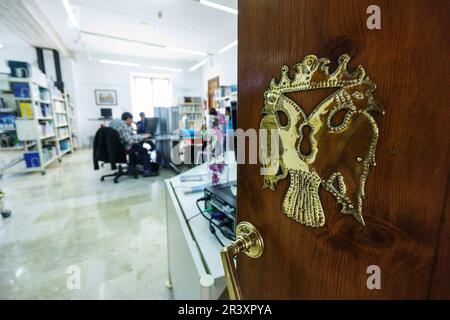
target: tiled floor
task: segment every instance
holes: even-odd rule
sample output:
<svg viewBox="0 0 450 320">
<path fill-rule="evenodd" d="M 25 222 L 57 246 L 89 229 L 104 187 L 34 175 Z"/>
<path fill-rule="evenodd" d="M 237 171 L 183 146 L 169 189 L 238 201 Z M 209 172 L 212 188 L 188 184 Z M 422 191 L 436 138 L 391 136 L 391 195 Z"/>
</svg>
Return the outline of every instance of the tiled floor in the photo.
<svg viewBox="0 0 450 320">
<path fill-rule="evenodd" d="M 168 170 L 162 170 L 159 177 L 132 179 L 125 177 L 116 185 L 110 180 L 99 182 L 100 173 L 110 171 L 108 164 L 101 171 L 94 171 L 90 150 L 79 150 L 74 154 L 63 157 L 63 163 L 54 163 L 43 177 L 40 173 L 19 174 L 9 173 L 4 176 L 3 189 L 6 193 L 6 207 L 14 212 L 8 219 L 0 219 L 0 299 L 171 299 L 172 293 L 166 288 L 167 272 L 167 263 L 164 180 L 174 174 Z M 79 273 L 80 289 L 76 289 L 77 279 Z"/>
</svg>

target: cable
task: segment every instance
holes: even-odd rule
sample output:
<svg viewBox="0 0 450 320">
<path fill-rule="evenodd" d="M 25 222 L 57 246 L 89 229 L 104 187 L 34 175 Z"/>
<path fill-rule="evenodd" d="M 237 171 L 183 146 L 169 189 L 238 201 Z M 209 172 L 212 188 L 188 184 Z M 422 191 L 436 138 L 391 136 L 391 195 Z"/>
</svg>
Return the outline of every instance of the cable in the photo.
<svg viewBox="0 0 450 320">
<path fill-rule="evenodd" d="M 205 201 L 209 199 L 211 197 L 207 196 L 204 196 L 196 201 L 196 205 L 199 210 L 200 214 L 202 214 L 203 217 L 213 224 L 216 228 L 220 229 L 220 227 L 215 224 L 212 220 L 213 219 L 205 215 L 204 211 L 200 208 L 199 203 L 201 201 Z"/>
<path fill-rule="evenodd" d="M 205 215 L 204 211 L 200 208 L 199 203 L 199 202 L 209 200 L 211 196 L 207 195 L 201 198 L 197 199 L 196 204 L 197 208 L 198 208 L 200 213 L 205 219 L 209 221 L 209 225 L 210 231 L 216 238 L 223 248 L 225 246 L 216 233 L 216 228 L 221 232 L 224 237 L 228 239 L 233 241 L 234 239 L 234 235 L 230 235 L 227 231 L 226 233 L 222 228 L 222 225 L 218 224 L 216 224 L 212 218 Z"/>
<path fill-rule="evenodd" d="M 216 238 L 218 242 L 219 242 L 222 247 L 225 247 L 224 243 L 222 242 L 216 233 L 216 230 L 212 222 L 212 219 L 209 220 L 209 225 L 210 231 Z"/>
<path fill-rule="evenodd" d="M 204 196 L 204 197 L 197 199 L 196 204 L 197 208 L 198 208 L 200 213 L 205 219 L 209 221 L 209 227 L 210 231 L 215 237 L 221 245 L 223 247 L 225 246 L 216 233 L 216 228 L 220 230 L 220 227 L 216 225 L 213 221 L 213 219 L 205 215 L 204 211 L 200 208 L 199 203 L 199 202 L 208 200 L 209 198 L 210 200 L 210 196 Z"/>
</svg>

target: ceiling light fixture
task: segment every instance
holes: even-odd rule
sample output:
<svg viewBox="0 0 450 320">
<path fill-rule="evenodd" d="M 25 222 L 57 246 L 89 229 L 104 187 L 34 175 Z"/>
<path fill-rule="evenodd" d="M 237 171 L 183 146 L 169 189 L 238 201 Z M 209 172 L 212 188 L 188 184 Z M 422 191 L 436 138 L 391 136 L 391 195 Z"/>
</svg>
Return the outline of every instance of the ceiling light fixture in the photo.
<svg viewBox="0 0 450 320">
<path fill-rule="evenodd" d="M 122 66 L 137 67 L 148 68 L 158 70 L 174 72 L 183 72 L 183 70 L 178 68 L 165 67 L 152 65 L 152 66 L 141 65 L 136 63 L 115 60 L 103 59 L 98 59 L 97 61 L 101 63 L 108 64 L 120 65 Z M 96 59 L 91 59 L 94 60 Z"/>
<path fill-rule="evenodd" d="M 156 30 L 156 26 L 148 22 L 144 21 L 140 23 L 140 25 L 148 27 L 153 30 Z"/>
<path fill-rule="evenodd" d="M 199 0 L 200 3 L 206 6 L 208 6 L 222 11 L 237 15 L 239 11 L 233 8 L 222 5 L 212 1 L 206 0 Z"/>
<path fill-rule="evenodd" d="M 137 67 L 140 65 L 136 63 L 127 62 L 123 61 L 110 60 L 106 59 L 100 59 L 98 60 L 100 63 L 111 64 L 120 65 L 124 66 Z"/>
<path fill-rule="evenodd" d="M 205 64 L 206 64 L 207 60 L 208 59 L 205 59 L 201 61 L 189 69 L 189 72 L 195 71 L 196 70 Z"/>
<path fill-rule="evenodd" d="M 4 48 L 4 46 L 1 42 L 0 44 L 0 49 L 3 48 Z"/>
<path fill-rule="evenodd" d="M 81 35 L 86 35 L 100 37 L 116 40 L 140 44 L 155 47 L 164 48 L 167 46 L 147 42 L 143 41 L 130 39 L 116 36 L 112 35 L 99 33 L 82 30 L 80 30 Z"/>
<path fill-rule="evenodd" d="M 106 38 L 123 41 L 140 44 L 153 47 L 162 48 L 169 50 L 186 53 L 203 56 L 205 56 L 209 55 L 208 53 L 204 52 L 174 47 L 168 46 L 137 40 L 130 39 L 111 35 L 98 33 L 87 31 L 82 30 L 79 32 L 83 35 L 87 35 Z"/>
<path fill-rule="evenodd" d="M 74 14 L 73 8 L 70 3 L 69 0 L 62 0 L 63 4 L 63 5 L 68 16 L 70 22 L 73 27 L 78 30 L 80 29 L 80 27 L 79 23 Z"/>
<path fill-rule="evenodd" d="M 204 52 L 192 50 L 187 49 L 183 49 L 169 46 L 164 47 L 169 50 L 180 52 L 192 54 L 196 55 L 207 56 L 208 54 Z"/>
<path fill-rule="evenodd" d="M 157 70 L 169 71 L 174 72 L 183 72 L 183 70 L 178 68 L 163 67 L 157 66 L 150 66 L 150 68 Z"/>
<path fill-rule="evenodd" d="M 226 46 L 224 48 L 220 49 L 218 53 L 221 54 L 229 50 L 237 45 L 238 41 L 236 40 Z"/>
</svg>

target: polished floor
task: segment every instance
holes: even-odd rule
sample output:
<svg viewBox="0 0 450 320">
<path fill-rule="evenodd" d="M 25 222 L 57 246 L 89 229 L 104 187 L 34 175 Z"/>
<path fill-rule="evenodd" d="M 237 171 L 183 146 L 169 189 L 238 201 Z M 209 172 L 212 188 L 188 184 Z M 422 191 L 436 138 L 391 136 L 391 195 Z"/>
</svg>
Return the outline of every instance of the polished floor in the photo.
<svg viewBox="0 0 450 320">
<path fill-rule="evenodd" d="M 162 170 L 159 177 L 132 179 L 125 177 L 116 185 L 110 180 L 99 182 L 100 174 L 110 171 L 108 166 L 99 171 L 93 171 L 91 150 L 79 150 L 64 157 L 62 163 L 54 163 L 43 177 L 40 173 L 5 173 L 2 186 L 6 194 L 6 207 L 14 212 L 8 219 L 0 219 L 0 299 L 172 299 L 172 291 L 166 288 L 167 274 L 167 260 L 164 180 L 174 174 L 168 170 Z"/>
</svg>

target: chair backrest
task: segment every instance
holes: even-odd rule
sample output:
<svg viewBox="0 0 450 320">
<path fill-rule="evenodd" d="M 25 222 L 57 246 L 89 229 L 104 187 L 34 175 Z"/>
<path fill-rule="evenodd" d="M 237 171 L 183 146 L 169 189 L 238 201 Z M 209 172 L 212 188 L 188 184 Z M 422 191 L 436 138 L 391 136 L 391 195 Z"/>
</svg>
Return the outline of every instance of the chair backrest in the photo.
<svg viewBox="0 0 450 320">
<path fill-rule="evenodd" d="M 120 140 L 119 135 L 117 131 L 109 127 L 102 127 L 97 130 L 94 146 L 94 158 L 100 161 L 111 163 L 126 163 L 127 161 L 126 156 L 127 152 L 125 147 Z"/>
</svg>

